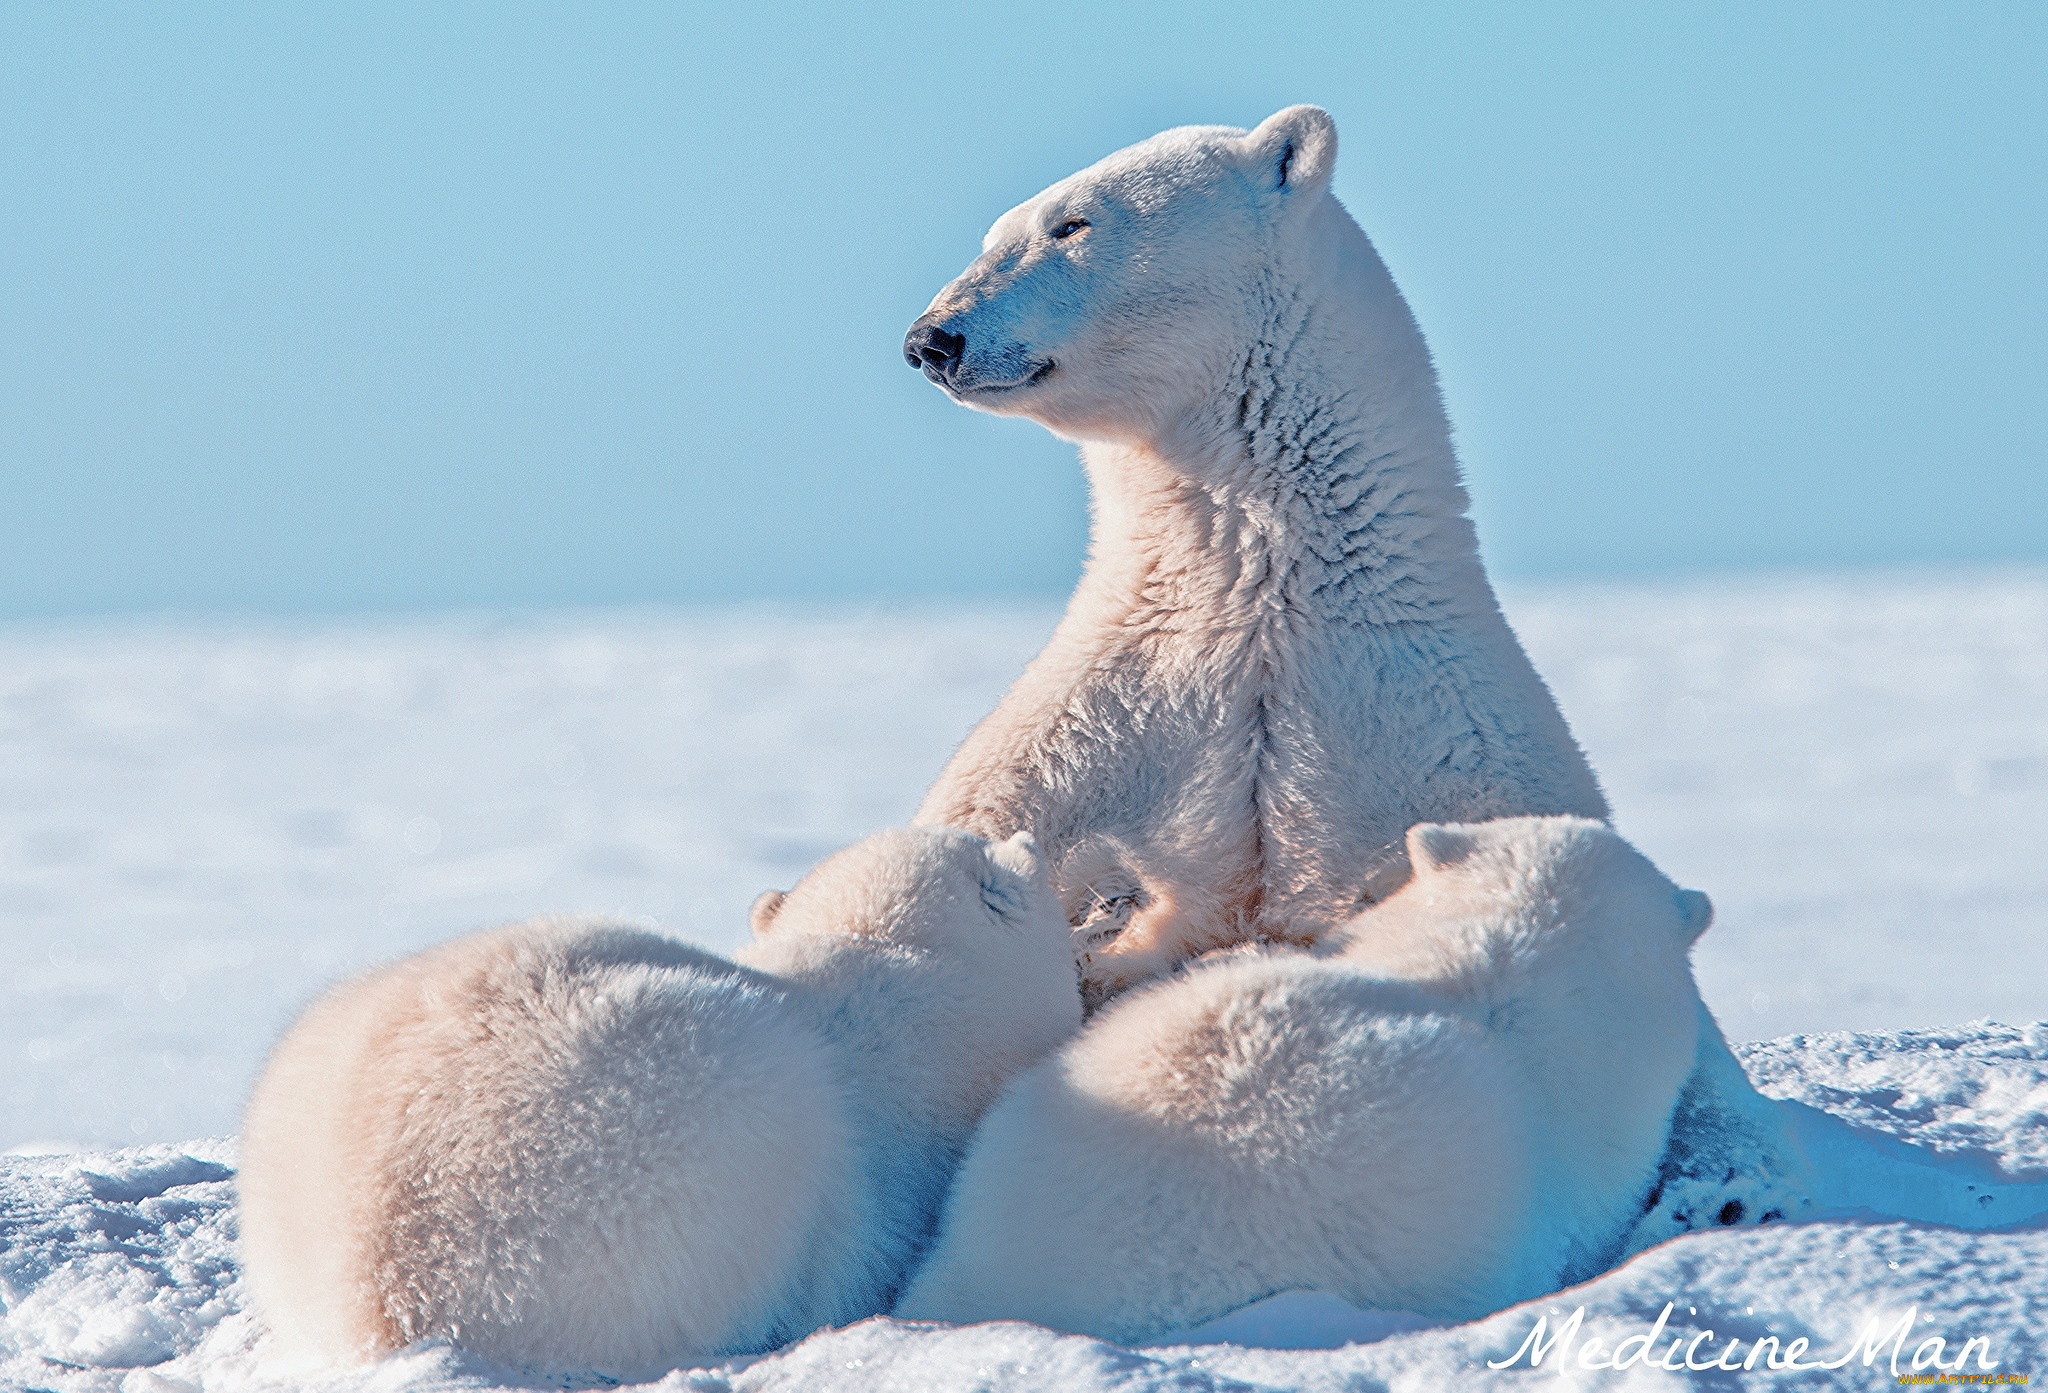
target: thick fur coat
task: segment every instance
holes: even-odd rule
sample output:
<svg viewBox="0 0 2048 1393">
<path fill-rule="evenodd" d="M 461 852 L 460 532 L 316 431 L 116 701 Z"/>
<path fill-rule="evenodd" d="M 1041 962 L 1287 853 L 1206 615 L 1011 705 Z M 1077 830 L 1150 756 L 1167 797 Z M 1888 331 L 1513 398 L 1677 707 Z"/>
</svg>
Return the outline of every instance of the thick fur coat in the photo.
<svg viewBox="0 0 2048 1393">
<path fill-rule="evenodd" d="M 993 845 L 963 832 L 909 828 L 877 835 L 825 861 L 786 896 L 764 896 L 741 964 L 648 933 L 604 924 L 540 921 L 468 936 L 343 984 L 311 1007 L 274 1051 L 244 1119 L 241 1180 L 243 1262 L 255 1304 L 284 1355 L 354 1363 L 432 1336 L 526 1368 L 647 1376 L 694 1356 L 751 1352 L 886 1309 L 927 1239 L 961 1149 L 1002 1081 L 1072 1035 L 1081 1017 L 1067 930 L 1028 836 Z"/>
<path fill-rule="evenodd" d="M 906 339 L 906 355 L 955 400 L 983 411 L 1028 417 L 1081 444 L 1095 506 L 1091 558 L 1062 622 L 1043 652 L 943 769 L 917 816 L 998 838 L 1023 828 L 1037 835 L 1079 942 L 1088 1007 L 1226 944 L 1315 941 L 1407 878 L 1403 836 L 1413 825 L 1536 815 L 1609 816 L 1591 769 L 1500 611 L 1481 564 L 1433 367 L 1415 320 L 1363 232 L 1330 192 L 1338 136 L 1326 112 L 1298 105 L 1248 131 L 1200 126 L 1164 132 L 1057 183 L 996 221 L 978 258 L 936 298 Z M 1749 1216 L 1798 1204 L 1805 1166 L 1794 1141 L 1708 1021 L 1686 1110 L 1644 1244 L 1723 1214 L 1734 1184 Z"/>
<path fill-rule="evenodd" d="M 941 1239 L 897 1310 L 902 1317 L 968 1322 L 1007 1316 L 1127 1342 L 1158 1337 L 1291 1288 L 1331 1291 L 1360 1306 L 1465 1320 L 1595 1274 L 1616 1260 L 1654 1185 L 1667 1128 L 1693 1060 L 1699 999 L 1687 954 L 1712 914 L 1704 896 L 1679 889 L 1604 825 L 1578 818 L 1416 827 L 1405 841 L 1415 876 L 1403 890 L 1334 933 L 1319 952 L 1231 953 L 1113 1003 L 1068 1047 L 1018 1078 L 985 1119 L 947 1205 Z"/>
<path fill-rule="evenodd" d="M 958 351 L 926 370 L 961 403 L 1032 418 L 1082 443 L 1096 510 L 1090 562 L 1056 635 L 1000 705 L 969 737 L 930 789 L 918 819 L 1001 837 L 1025 828 L 1039 837 L 1072 920 L 1094 925 L 1087 980 L 1098 999 L 1214 948 L 1251 939 L 1311 939 L 1401 881 L 1403 834 L 1416 823 L 1554 812 L 1605 818 L 1607 804 L 1555 704 L 1504 620 L 1483 571 L 1429 354 L 1411 314 L 1364 234 L 1328 191 L 1338 142 L 1325 112 L 1296 106 L 1249 132 L 1207 127 L 1173 130 L 1114 155 L 1002 216 L 987 235 L 982 256 L 938 296 L 910 339 Z"/>
</svg>

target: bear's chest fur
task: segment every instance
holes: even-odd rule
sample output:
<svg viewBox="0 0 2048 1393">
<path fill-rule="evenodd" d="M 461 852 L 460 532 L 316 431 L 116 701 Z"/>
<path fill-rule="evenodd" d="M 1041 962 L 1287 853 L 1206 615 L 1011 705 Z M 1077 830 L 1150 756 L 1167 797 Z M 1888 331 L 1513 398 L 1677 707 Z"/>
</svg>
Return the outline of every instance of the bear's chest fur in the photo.
<svg viewBox="0 0 2048 1393">
<path fill-rule="evenodd" d="M 1289 610 L 1250 619 L 1130 609 L 1115 623 L 1069 623 L 941 775 L 919 817 L 993 835 L 1028 827 L 1047 852 L 1064 905 L 1110 994 L 1191 956 L 1251 940 L 1309 941 L 1406 880 L 1402 837 L 1412 824 L 1561 810 L 1603 816 L 1604 804 L 1555 710 L 1498 616 L 1436 623 L 1361 624 Z"/>
</svg>

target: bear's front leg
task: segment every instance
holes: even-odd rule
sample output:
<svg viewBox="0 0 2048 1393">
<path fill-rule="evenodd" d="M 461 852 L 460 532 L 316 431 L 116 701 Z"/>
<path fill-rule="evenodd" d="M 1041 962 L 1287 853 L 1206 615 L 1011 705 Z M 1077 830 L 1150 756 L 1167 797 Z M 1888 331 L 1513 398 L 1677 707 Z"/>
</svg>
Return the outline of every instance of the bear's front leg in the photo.
<svg viewBox="0 0 2048 1393">
<path fill-rule="evenodd" d="M 1101 911 L 1074 926 L 1084 1013 L 1090 1015 L 1116 996 L 1156 976 L 1163 976 L 1193 954 L 1180 951 L 1184 927 L 1178 904 L 1169 892 L 1163 890 L 1140 891 L 1119 900 L 1101 902 Z"/>
<path fill-rule="evenodd" d="M 1084 1011 L 1090 1015 L 1120 994 L 1166 976 L 1210 953 L 1269 941 L 1265 935 L 1183 887 L 1148 885 L 1124 902 L 1106 904 L 1109 914 L 1074 926 Z M 1121 929 L 1110 928 L 1111 914 L 1123 918 Z"/>
<path fill-rule="evenodd" d="M 1694 1070 L 1683 1087 L 1660 1164 L 1657 1182 L 1623 1248 L 1625 1258 L 1680 1234 L 1709 1227 L 1772 1222 L 1802 1217 L 1814 1207 L 1811 1167 L 1791 1128 L 1786 1106 L 1759 1094 L 1731 1050 L 1710 1012 L 1702 1002 L 1698 1050 Z"/>
</svg>

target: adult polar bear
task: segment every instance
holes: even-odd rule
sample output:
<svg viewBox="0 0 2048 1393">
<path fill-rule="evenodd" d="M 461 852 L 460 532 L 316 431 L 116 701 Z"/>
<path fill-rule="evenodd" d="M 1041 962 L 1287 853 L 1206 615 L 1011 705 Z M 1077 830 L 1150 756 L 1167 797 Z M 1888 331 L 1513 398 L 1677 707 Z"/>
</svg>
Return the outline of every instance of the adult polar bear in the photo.
<svg viewBox="0 0 2048 1393">
<path fill-rule="evenodd" d="M 927 795 L 917 819 L 999 838 L 1028 828 L 1046 853 L 1070 920 L 1084 930 L 1083 989 L 1091 1005 L 1216 947 L 1257 939 L 1312 940 L 1399 886 L 1407 875 L 1403 835 L 1414 824 L 1566 813 L 1605 821 L 1609 808 L 1554 701 L 1505 621 L 1483 571 L 1430 355 L 1413 317 L 1364 233 L 1330 193 L 1338 137 L 1325 111 L 1296 105 L 1247 132 L 1214 126 L 1175 129 L 1116 153 L 1004 214 L 985 237 L 982 255 L 938 296 L 906 337 L 905 356 L 958 402 L 990 413 L 1026 416 L 1081 444 L 1095 502 L 1091 558 L 1057 633 L 992 714 L 965 740 Z M 1659 1231 L 1687 1227 L 1732 1170 L 1750 1178 L 1795 1174 L 1795 1152 L 1709 1022 L 1682 1117 L 1703 1185 L 1681 1185 L 1668 1156 Z M 1756 1181 L 1748 1197 L 1789 1203 L 1777 1182 Z"/>
<path fill-rule="evenodd" d="M 1295 106 L 1246 133 L 1220 128 L 1177 129 L 1116 154 L 1004 215 L 987 235 L 984 252 L 913 327 L 906 349 L 955 400 L 992 413 L 1026 415 L 1083 444 L 1097 511 L 1091 561 L 1057 634 L 1005 700 L 970 736 L 927 795 L 918 820 L 977 830 L 1031 828 L 1050 857 L 1072 919 L 1101 908 L 1129 920 L 1088 964 L 1091 995 L 1106 996 L 1210 949 L 1254 938 L 1312 938 L 1401 881 L 1404 832 L 1414 824 L 1561 812 L 1604 820 L 1608 806 L 1555 704 L 1503 618 L 1483 572 L 1428 351 L 1413 318 L 1365 236 L 1328 191 L 1337 133 L 1321 109 Z"/>
</svg>

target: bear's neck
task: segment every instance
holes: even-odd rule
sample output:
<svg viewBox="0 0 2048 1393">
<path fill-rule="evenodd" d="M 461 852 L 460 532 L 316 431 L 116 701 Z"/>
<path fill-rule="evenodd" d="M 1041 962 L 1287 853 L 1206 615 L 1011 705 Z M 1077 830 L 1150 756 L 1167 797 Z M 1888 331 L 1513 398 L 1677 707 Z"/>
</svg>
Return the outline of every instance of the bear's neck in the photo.
<svg viewBox="0 0 2048 1393">
<path fill-rule="evenodd" d="M 1264 616 L 1382 625 L 1497 612 L 1480 561 L 1430 355 L 1408 308 L 1365 236 L 1334 199 L 1326 199 L 1305 232 L 1296 264 L 1281 269 L 1260 302 L 1252 349 L 1222 373 L 1183 415 L 1146 441 L 1085 446 L 1096 511 L 1092 555 L 1081 590 L 1111 605 L 1251 621 Z"/>
</svg>

